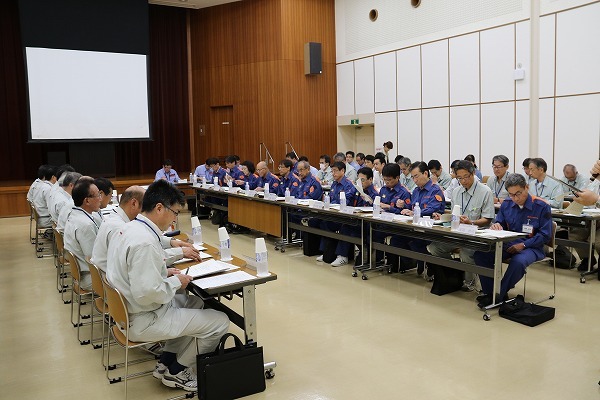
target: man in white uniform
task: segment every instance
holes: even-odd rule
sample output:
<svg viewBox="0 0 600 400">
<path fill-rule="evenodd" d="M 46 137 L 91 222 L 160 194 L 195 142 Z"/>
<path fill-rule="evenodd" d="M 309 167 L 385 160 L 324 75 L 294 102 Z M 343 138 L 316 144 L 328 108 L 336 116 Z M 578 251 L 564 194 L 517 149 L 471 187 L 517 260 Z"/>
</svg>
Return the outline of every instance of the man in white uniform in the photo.
<svg viewBox="0 0 600 400">
<path fill-rule="evenodd" d="M 55 168 L 51 166 L 47 166 L 45 169 L 43 179 L 38 184 L 33 196 L 32 202 L 39 216 L 38 225 L 41 228 L 51 228 L 52 222 L 48 208 L 47 200 L 47 196 L 56 180 L 55 173 Z"/>
<path fill-rule="evenodd" d="M 165 261 L 166 256 L 161 243 L 162 231 L 168 228 L 179 213 L 184 204 L 184 197 L 177 188 L 163 180 L 158 180 L 151 184 L 144 195 L 141 214 L 124 226 L 120 234 L 120 240 L 113 240 L 109 243 L 107 270 L 107 280 L 124 295 L 130 317 L 130 339 L 134 341 L 167 341 L 153 375 L 169 387 L 176 387 L 189 391 L 197 391 L 197 379 L 194 370 L 196 354 L 213 351 L 221 338 L 228 330 L 229 322 L 227 315 L 221 312 L 209 309 L 202 309 L 203 303 L 200 298 L 176 293 L 179 289 L 185 289 L 191 280 L 190 276 L 179 273 L 169 273 Z"/>
<path fill-rule="evenodd" d="M 74 205 L 66 223 L 64 233 L 64 245 L 65 249 L 70 251 L 78 261 L 81 273 L 81 280 L 79 283 L 81 288 L 87 290 L 91 290 L 91 278 L 86 258 L 92 256 L 92 251 L 99 227 L 92 214 L 95 211 L 100 211 L 101 194 L 91 177 L 83 176 L 76 183 L 73 189 L 72 194 Z"/>
<path fill-rule="evenodd" d="M 49 197 L 48 202 L 48 206 L 51 218 L 52 218 L 53 222 L 58 223 L 58 218 L 63 207 L 68 206 L 72 207 L 73 203 L 71 193 L 76 181 L 82 176 L 80 173 L 74 172 L 65 172 L 61 177 L 60 184 L 60 188 L 54 192 L 54 195 Z"/>
<path fill-rule="evenodd" d="M 106 214 L 98 232 L 93 248 L 91 261 L 101 270 L 106 273 L 107 263 L 107 254 L 110 241 L 119 233 L 126 223 L 132 220 L 140 213 L 145 189 L 140 186 L 131 186 L 123 192 L 120 199 L 119 206 L 112 209 Z M 196 261 L 200 261 L 199 252 L 192 244 L 165 236 L 161 236 L 161 242 L 167 256 L 166 264 L 170 265 L 184 257 L 192 259 Z"/>
</svg>

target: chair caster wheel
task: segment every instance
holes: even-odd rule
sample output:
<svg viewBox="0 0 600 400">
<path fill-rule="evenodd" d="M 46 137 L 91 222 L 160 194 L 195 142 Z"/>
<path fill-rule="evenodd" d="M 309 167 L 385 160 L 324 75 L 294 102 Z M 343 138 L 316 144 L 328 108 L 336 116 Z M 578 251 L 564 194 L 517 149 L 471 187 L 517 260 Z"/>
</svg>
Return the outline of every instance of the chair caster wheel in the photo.
<svg viewBox="0 0 600 400">
<path fill-rule="evenodd" d="M 362 275 L 362 280 L 368 280 L 368 277 L 366 275 Z"/>
<path fill-rule="evenodd" d="M 491 316 L 488 314 L 484 314 L 483 316 L 483 320 L 485 321 L 489 321 L 491 320 Z"/>
<path fill-rule="evenodd" d="M 272 369 L 268 369 L 270 370 L 266 370 L 264 374 L 266 379 L 273 379 L 275 376 L 275 374 Z"/>
<path fill-rule="evenodd" d="M 275 251 L 278 251 L 279 249 L 278 245 L 277 247 L 276 245 L 274 248 Z"/>
<path fill-rule="evenodd" d="M 285 253 L 286 249 L 285 251 L 285 248 L 281 248 L 280 252 L 283 253 Z"/>
<path fill-rule="evenodd" d="M 355 270 L 352 274 L 352 277 L 357 277 L 358 276 L 356 271 Z"/>
<path fill-rule="evenodd" d="M 586 281 L 585 277 L 581 277 L 580 279 L 580 283 L 585 284 L 586 282 Z"/>
</svg>

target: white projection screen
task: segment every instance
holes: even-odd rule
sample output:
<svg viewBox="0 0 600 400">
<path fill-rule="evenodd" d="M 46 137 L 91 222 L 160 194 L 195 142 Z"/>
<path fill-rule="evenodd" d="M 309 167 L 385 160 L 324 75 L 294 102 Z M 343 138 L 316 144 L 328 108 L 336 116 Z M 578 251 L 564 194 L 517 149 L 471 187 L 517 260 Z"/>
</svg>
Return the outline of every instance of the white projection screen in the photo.
<svg viewBox="0 0 600 400">
<path fill-rule="evenodd" d="M 150 137 L 148 108 L 147 77 L 147 55 L 26 47 L 26 56 L 32 140 L 103 140 L 146 139 Z"/>
</svg>

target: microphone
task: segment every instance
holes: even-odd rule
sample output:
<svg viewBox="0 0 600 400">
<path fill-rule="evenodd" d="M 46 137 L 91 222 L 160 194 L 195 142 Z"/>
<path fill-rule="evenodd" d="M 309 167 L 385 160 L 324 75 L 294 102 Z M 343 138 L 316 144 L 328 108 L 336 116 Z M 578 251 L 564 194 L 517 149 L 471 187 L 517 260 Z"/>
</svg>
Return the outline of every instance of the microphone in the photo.
<svg viewBox="0 0 600 400">
<path fill-rule="evenodd" d="M 590 181 L 593 182 L 600 174 L 594 174 L 590 177 Z"/>
</svg>

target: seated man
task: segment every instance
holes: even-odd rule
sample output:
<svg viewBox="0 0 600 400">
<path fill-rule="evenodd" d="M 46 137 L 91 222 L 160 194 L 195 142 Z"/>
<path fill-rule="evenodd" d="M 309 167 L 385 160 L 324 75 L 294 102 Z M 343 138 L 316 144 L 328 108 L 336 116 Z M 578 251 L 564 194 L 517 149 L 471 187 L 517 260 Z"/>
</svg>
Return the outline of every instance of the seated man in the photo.
<svg viewBox="0 0 600 400">
<path fill-rule="evenodd" d="M 410 201 L 400 214 L 412 216 L 414 207 L 418 203 L 421 210 L 421 216 L 433 216 L 434 213 L 443 213 L 445 209 L 445 202 L 444 195 L 440 186 L 432 182 L 429 174 L 428 165 L 424 162 L 415 162 L 410 166 L 411 176 L 416 185 L 412 193 Z M 405 247 L 408 240 L 409 249 L 422 253 L 427 254 L 427 246 L 430 242 L 419 239 L 411 240 L 405 237 L 399 242 Z M 424 263 L 421 261 L 417 261 L 417 274 L 422 274 L 424 270 Z M 428 273 L 426 279 L 431 280 L 432 274 Z"/>
<path fill-rule="evenodd" d="M 213 180 L 206 182 L 210 184 L 214 183 L 214 178 L 217 177 L 217 183 L 220 187 L 226 185 L 226 179 L 227 171 L 223 168 L 220 165 L 219 159 L 215 157 L 210 157 L 207 161 Z"/>
<path fill-rule="evenodd" d="M 370 155 L 366 155 L 364 159 L 364 166 L 373 169 L 374 167 L 374 162 L 375 158 L 374 156 L 369 154 Z"/>
<path fill-rule="evenodd" d="M 107 262 L 107 254 L 110 241 L 119 233 L 126 223 L 136 218 L 141 210 L 145 189 L 140 186 L 131 186 L 122 193 L 119 203 L 119 207 L 115 207 L 106 215 L 102 224 L 97 234 L 93 247 L 91 261 L 102 271 L 106 274 Z M 170 265 L 184 257 L 200 261 L 199 252 L 192 244 L 165 236 L 161 236 L 161 243 L 166 255 L 166 264 Z"/>
<path fill-rule="evenodd" d="M 318 172 L 317 168 L 313 167 L 309 162 L 309 166 L 310 172 L 315 178 L 317 176 Z M 302 161 L 310 162 L 307 156 L 300 156 L 299 158 L 299 162 Z M 296 175 L 300 176 L 299 175 L 297 172 L 298 168 L 298 166 L 296 163 Z"/>
<path fill-rule="evenodd" d="M 352 151 L 347 151 L 345 155 L 346 159 L 346 163 L 353 167 L 356 170 L 360 169 L 360 167 L 358 163 L 354 160 L 355 156 L 355 153 Z"/>
<path fill-rule="evenodd" d="M 483 227 L 488 226 L 495 216 L 494 200 L 492 192 L 489 187 L 479 182 L 474 174 L 475 169 L 472 163 L 462 159 L 455 167 L 456 179 L 460 182 L 461 186 L 457 189 L 453 191 L 451 206 L 452 211 L 457 204 L 461 209 L 460 223 L 465 224 L 471 224 Z M 451 259 L 451 254 L 459 246 L 441 242 L 433 242 L 426 247 L 429 253 L 435 256 Z M 460 258 L 463 263 L 475 264 L 473 257 L 474 251 L 468 248 L 460 248 Z M 469 273 L 466 277 L 467 286 L 464 289 L 470 289 L 473 287 L 472 282 L 475 278 L 474 274 Z M 434 219 L 439 219 L 442 213 L 433 213 Z"/>
<path fill-rule="evenodd" d="M 82 176 L 80 173 L 74 172 L 64 172 L 61 178 L 61 186 L 49 200 L 49 209 L 52 220 L 57 224 L 61 210 L 66 206 L 71 207 L 73 206 L 73 202 L 71 194 L 76 181 Z"/>
<path fill-rule="evenodd" d="M 129 333 L 131 341 L 155 341 L 166 340 L 165 347 L 153 374 L 167 386 L 180 388 L 189 391 L 197 391 L 197 380 L 194 368 L 197 354 L 213 351 L 221 338 L 228 330 L 229 319 L 224 313 L 210 309 L 203 309 L 203 302 L 199 297 L 176 293 L 180 289 L 185 289 L 193 277 L 167 269 L 165 261 L 166 256 L 161 244 L 162 231 L 166 230 L 174 221 L 185 203 L 183 195 L 177 188 L 159 180 L 150 185 L 143 198 L 142 213 L 123 227 L 120 240 L 110 242 L 108 251 L 107 280 L 126 298 L 130 321 Z"/>
<path fill-rule="evenodd" d="M 533 178 L 531 177 L 529 165 L 532 159 L 533 158 L 525 158 L 522 163 L 523 171 L 523 175 L 525 178 L 528 184 L 531 186 L 531 181 Z"/>
<path fill-rule="evenodd" d="M 279 166 L 279 170 L 281 178 L 281 182 L 278 186 L 276 192 L 279 197 L 285 196 L 285 190 L 289 189 L 291 197 L 296 197 L 299 191 L 300 183 L 300 179 L 291 171 L 294 167 L 291 160 L 285 159 L 280 162 Z"/>
<path fill-rule="evenodd" d="M 327 155 L 321 155 L 319 163 L 320 168 L 316 176 L 322 185 L 327 185 L 331 184 L 333 180 L 333 176 L 330 165 L 331 161 L 330 157 Z"/>
<path fill-rule="evenodd" d="M 431 178 L 433 182 L 438 184 L 443 190 L 447 188 L 450 184 L 452 179 L 450 175 L 447 172 L 443 171 L 443 168 L 441 164 L 438 160 L 429 160 L 428 167 L 431 173 Z"/>
<path fill-rule="evenodd" d="M 334 180 L 331 186 L 330 197 L 330 204 L 340 204 L 340 193 L 345 191 L 346 203 L 347 206 L 355 206 L 357 198 L 357 192 L 353 183 L 345 175 L 347 166 L 345 162 L 340 161 L 333 163 L 332 170 Z M 311 220 L 311 225 L 318 221 L 320 229 L 335 232 L 339 231 L 341 224 L 337 222 L 322 220 Z M 348 263 L 348 257 L 338 256 L 330 265 L 336 267 L 342 266 Z M 322 236 L 320 246 L 320 251 L 325 253 L 325 249 L 329 242 L 333 240 Z M 317 258 L 318 263 L 323 261 L 323 254 Z"/>
<path fill-rule="evenodd" d="M 580 195 L 573 200 L 589 208 L 600 208 L 600 159 L 595 164 L 590 172 L 594 179 L 587 188 L 578 193 Z M 581 248 L 575 248 L 581 260 L 578 271 L 587 271 L 589 266 L 594 267 L 597 261 L 594 253 L 592 253 L 592 259 L 590 264 L 588 249 L 587 251 Z M 574 227 L 569 230 L 569 239 L 584 241 L 589 240 L 591 234 L 590 229 L 584 228 Z M 594 248 L 597 252 L 600 248 L 600 224 L 596 226 Z"/>
<path fill-rule="evenodd" d="M 306 161 L 299 161 L 297 165 L 298 174 L 300 179 L 300 183 L 299 188 L 295 196 L 300 199 L 306 199 L 321 200 L 322 198 L 323 192 L 321 184 L 319 182 L 311 172 L 309 163 Z"/>
<path fill-rule="evenodd" d="M 239 169 L 241 173 L 239 177 L 234 180 L 234 185 L 238 186 L 244 189 L 247 182 L 250 190 L 256 189 L 257 185 L 258 176 L 255 172 L 256 170 L 253 162 L 246 160 L 239 165 Z"/>
<path fill-rule="evenodd" d="M 509 166 L 509 161 L 508 157 L 501 155 L 495 155 L 492 160 L 492 165 L 494 176 L 488 178 L 487 185 L 492 191 L 494 194 L 494 203 L 501 203 L 508 197 L 508 193 L 505 186 L 506 180 L 510 173 L 508 172 Z"/>
<path fill-rule="evenodd" d="M 81 282 L 79 282 L 81 288 L 87 290 L 91 289 L 91 278 L 86 259 L 91 257 L 94 244 L 99 228 L 99 223 L 93 218 L 93 213 L 100 211 L 101 197 L 101 193 L 91 177 L 83 176 L 76 183 L 73 189 L 72 194 L 74 205 L 65 225 L 64 236 L 64 248 L 70 251 L 78 261 L 81 272 Z"/>
<path fill-rule="evenodd" d="M 201 182 L 203 177 L 208 182 L 212 182 L 212 172 L 208 164 L 209 159 L 207 159 L 204 164 L 197 166 L 194 173 L 200 183 Z"/>
<path fill-rule="evenodd" d="M 530 160 L 529 167 L 529 172 L 532 179 L 529 183 L 529 193 L 547 202 L 551 207 L 561 209 L 563 202 L 563 189 L 561 184 L 552 179 L 548 178 L 546 173 L 547 169 L 547 163 L 541 158 L 534 158 Z"/>
<path fill-rule="evenodd" d="M 365 154 L 361 152 L 360 152 L 356 154 L 355 160 L 358 166 L 357 172 L 360 168 L 361 168 L 365 166 L 364 164 L 365 162 Z"/>
<path fill-rule="evenodd" d="M 162 168 L 157 171 L 155 175 L 155 180 L 165 180 L 171 183 L 177 183 L 180 179 L 177 173 L 172 167 L 172 161 L 169 159 L 165 159 Z"/>
<path fill-rule="evenodd" d="M 334 155 L 333 159 L 334 163 L 336 162 L 340 162 L 345 163 L 346 167 L 345 177 L 346 176 L 352 183 L 356 182 L 357 176 L 357 171 L 350 164 L 346 162 L 346 157 L 344 153 L 340 152 L 339 152 Z"/>
<path fill-rule="evenodd" d="M 48 207 L 47 200 L 48 195 L 56 181 L 55 173 L 55 169 L 53 166 L 47 165 L 44 171 L 43 177 L 40 183 L 39 182 L 34 193 L 32 202 L 39 216 L 38 223 L 38 228 L 50 228 L 52 225 L 52 221 Z"/>
<path fill-rule="evenodd" d="M 264 186 L 267 182 L 269 185 L 269 193 L 277 193 L 280 183 L 280 179 L 271 173 L 268 168 L 266 162 L 262 161 L 257 164 L 256 171 L 258 175 L 258 179 L 256 181 L 256 191 L 260 192 L 264 192 Z"/>
<path fill-rule="evenodd" d="M 297 164 L 299 160 L 297 154 L 293 151 L 286 154 L 286 159 L 292 162 L 292 172 L 293 174 L 297 174 Z"/>
<path fill-rule="evenodd" d="M 44 178 L 45 171 L 48 165 L 44 164 L 38 167 L 37 176 L 37 177 L 32 184 L 31 184 L 26 197 L 29 202 L 33 201 L 34 194 L 38 186 L 42 181 Z"/>
<path fill-rule="evenodd" d="M 496 218 L 496 222 L 490 226 L 493 230 L 508 230 L 524 233 L 528 235 L 509 242 L 503 242 L 503 259 L 510 258 L 509 264 L 502 279 L 498 301 L 504 301 L 508 299 L 508 291 L 514 287 L 521 279 L 525 273 L 527 266 L 534 262 L 544 258 L 544 245 L 552 238 L 552 220 L 550 206 L 542 200 L 531 195 L 525 178 L 518 174 L 510 174 L 505 184 L 509 197 L 502 204 Z M 477 297 L 478 305 L 481 309 L 492 304 L 493 284 L 493 278 L 480 276 L 483 294 Z M 477 265 L 489 268 L 494 268 L 495 252 L 485 252 L 475 251 L 474 260 Z"/>
<path fill-rule="evenodd" d="M 109 179 L 101 177 L 94 179 L 94 183 L 100 191 L 101 204 L 100 202 L 100 210 L 97 214 L 93 214 L 99 226 L 103 222 L 104 216 L 108 214 L 111 210 L 106 209 L 108 205 L 112 199 L 112 192 L 114 189 L 114 185 Z"/>
<path fill-rule="evenodd" d="M 560 180 L 564 182 L 579 189 L 583 189 L 587 187 L 589 180 L 582 175 L 578 173 L 577 169 L 574 165 L 570 164 L 566 164 L 563 168 L 563 176 Z M 565 192 L 571 190 L 564 186 Z"/>
<path fill-rule="evenodd" d="M 377 190 L 382 189 L 385 185 L 383 178 L 383 169 L 386 164 L 385 158 L 382 154 L 374 157 L 373 168 L 373 184 Z"/>
</svg>

